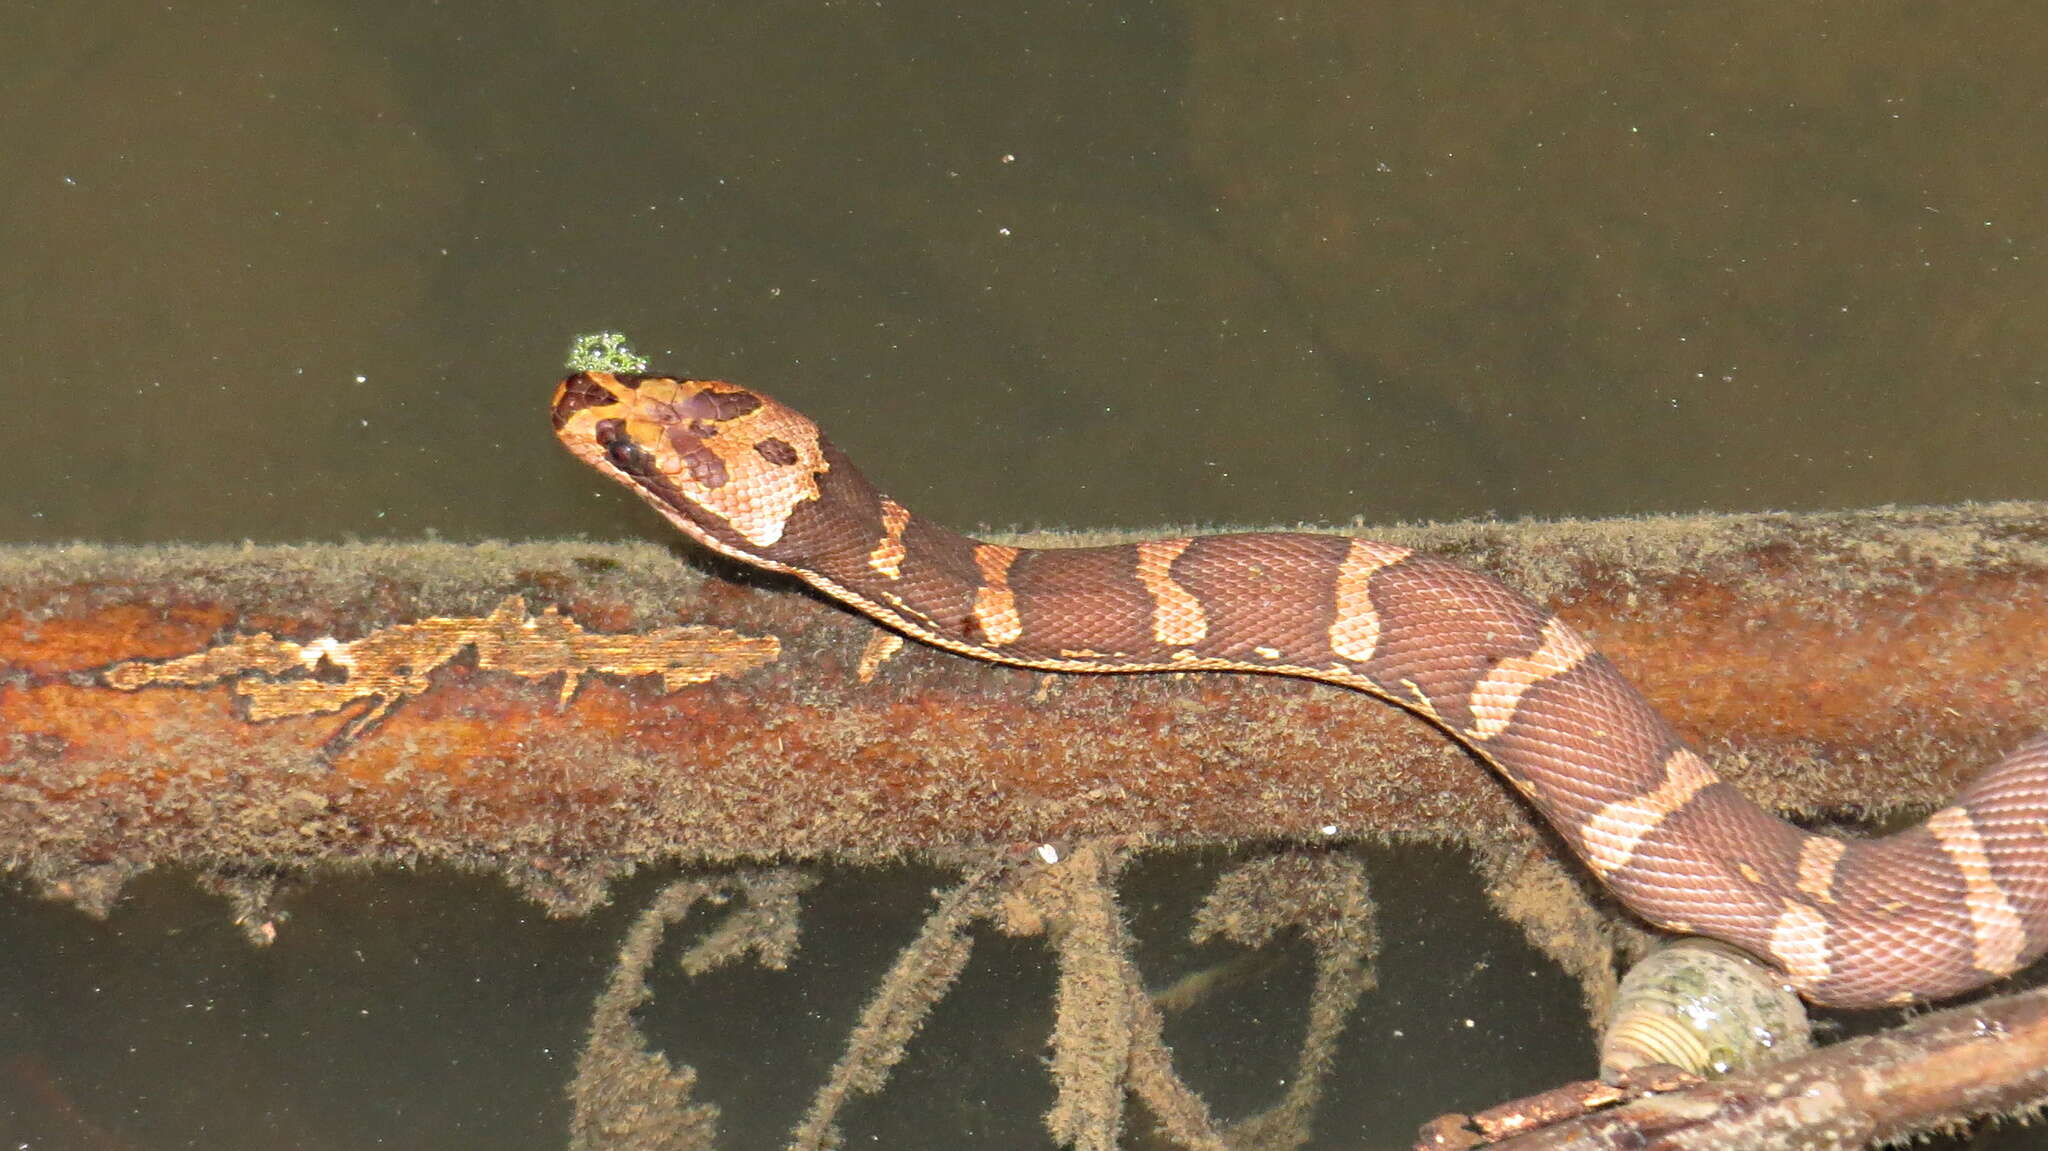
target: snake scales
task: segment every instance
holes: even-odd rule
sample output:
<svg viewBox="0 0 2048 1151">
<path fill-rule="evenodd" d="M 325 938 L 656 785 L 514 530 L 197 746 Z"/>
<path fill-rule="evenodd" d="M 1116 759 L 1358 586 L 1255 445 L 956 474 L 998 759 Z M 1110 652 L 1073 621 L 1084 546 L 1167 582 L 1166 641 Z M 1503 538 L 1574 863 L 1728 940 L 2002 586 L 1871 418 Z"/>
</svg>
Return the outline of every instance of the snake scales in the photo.
<svg viewBox="0 0 2048 1151">
<path fill-rule="evenodd" d="M 1225 534 L 1086 548 L 1031 550 L 972 540 L 916 516 L 875 489 L 806 417 L 757 392 L 724 382 L 585 371 L 559 385 L 552 412 L 558 436 L 580 459 L 632 489 L 700 544 L 748 564 L 793 575 L 896 630 L 959 654 L 1029 667 L 1081 672 L 1212 670 L 1291 674 L 1359 689 L 1422 713 L 1482 757 L 1546 817 L 1594 874 L 1637 914 L 1669 930 L 1723 939 L 1776 965 L 1808 1000 L 1847 1007 L 1949 996 L 2017 971 L 2048 949 L 2048 738 L 2037 738 L 1978 776 L 1955 800 L 1918 825 L 1878 840 L 1843 840 L 1805 832 L 1764 811 L 1719 778 L 1611 664 L 1559 618 L 1489 576 L 1397 546 L 1344 536 L 1292 533 Z"/>
</svg>

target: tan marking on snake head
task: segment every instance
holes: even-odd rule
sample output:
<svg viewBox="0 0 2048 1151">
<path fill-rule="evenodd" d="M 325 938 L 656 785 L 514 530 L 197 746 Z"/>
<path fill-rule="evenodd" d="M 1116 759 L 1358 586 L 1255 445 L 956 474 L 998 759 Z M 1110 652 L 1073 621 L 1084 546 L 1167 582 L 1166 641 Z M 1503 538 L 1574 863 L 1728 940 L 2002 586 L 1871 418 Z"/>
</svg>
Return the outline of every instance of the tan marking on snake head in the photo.
<svg viewBox="0 0 2048 1151">
<path fill-rule="evenodd" d="M 1360 663 L 1371 660 L 1377 648 L 1381 627 L 1378 613 L 1371 600 L 1369 586 L 1373 576 L 1381 570 L 1408 557 L 1411 549 L 1353 537 L 1337 574 L 1334 618 L 1328 634 L 1331 650 L 1341 658 Z"/>
<path fill-rule="evenodd" d="M 1008 571 L 1019 555 L 1018 548 L 984 543 L 976 545 L 974 558 L 983 582 L 976 592 L 970 621 L 989 646 L 1002 646 L 1015 642 L 1022 634 L 1021 618 L 1018 612 L 1014 593 L 1007 583 Z"/>
<path fill-rule="evenodd" d="M 911 512 L 885 495 L 881 500 L 884 535 L 870 553 L 866 561 L 870 568 L 891 581 L 901 577 L 901 565 L 905 557 L 903 535 L 911 519 Z"/>
<path fill-rule="evenodd" d="M 1136 576 L 1153 601 L 1152 632 L 1155 641 L 1166 646 L 1185 647 L 1201 642 L 1208 634 L 1208 614 L 1198 600 L 1171 577 L 1171 567 L 1192 541 L 1186 537 L 1142 542 L 1136 545 Z"/>
<path fill-rule="evenodd" d="M 818 478 L 829 470 L 820 433 L 808 418 L 768 397 L 730 383 L 592 372 L 570 377 L 555 393 L 557 435 L 580 459 L 627 484 L 690 536 L 727 555 L 736 552 L 712 530 L 721 526 L 758 548 L 779 542 L 796 506 L 819 497 Z"/>
<path fill-rule="evenodd" d="M 1802 844 L 1798 861 L 1796 887 L 1802 892 L 1824 904 L 1832 905 L 1836 902 L 1832 894 L 1832 886 L 1837 865 L 1847 850 L 1846 842 L 1815 834 L 1807 838 Z"/>
<path fill-rule="evenodd" d="M 1991 872 L 1990 861 L 1975 823 L 1964 809 L 1952 806 L 1935 811 L 1925 825 L 1962 876 L 1965 886 L 1965 903 L 1969 916 L 1973 939 L 1973 964 L 1981 971 L 1995 975 L 2009 974 L 2020 966 L 2027 934 L 2024 922 Z"/>
<path fill-rule="evenodd" d="M 1831 974 L 1827 919 L 1820 911 L 1797 901 L 1784 900 L 1767 948 L 1769 956 L 1784 972 L 1795 989 L 1806 991 L 1821 985 Z"/>
<path fill-rule="evenodd" d="M 1673 813 L 1679 810 L 1700 790 L 1717 781 L 1713 772 L 1699 756 L 1688 748 L 1679 747 L 1666 756 L 1662 780 L 1653 790 L 1607 804 L 1589 818 L 1580 833 L 1585 860 L 1603 879 L 1628 865 L 1643 840 Z"/>
<path fill-rule="evenodd" d="M 1481 679 L 1471 692 L 1470 708 L 1475 722 L 1466 734 L 1471 738 L 1482 741 L 1498 735 L 1509 726 L 1523 697 L 1538 683 L 1567 673 L 1592 654 L 1592 648 L 1577 632 L 1555 615 L 1544 623 L 1539 647 L 1529 655 L 1504 658 Z"/>
</svg>

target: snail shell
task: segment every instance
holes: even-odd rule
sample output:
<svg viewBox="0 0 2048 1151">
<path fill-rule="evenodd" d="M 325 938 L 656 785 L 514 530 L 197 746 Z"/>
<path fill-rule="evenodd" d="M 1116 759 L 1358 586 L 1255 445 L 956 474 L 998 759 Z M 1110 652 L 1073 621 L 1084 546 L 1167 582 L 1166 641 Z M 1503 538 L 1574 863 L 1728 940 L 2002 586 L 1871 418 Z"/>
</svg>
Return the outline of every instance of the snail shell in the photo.
<svg viewBox="0 0 2048 1151">
<path fill-rule="evenodd" d="M 1610 1083 L 1623 1071 L 1655 1063 L 1668 1063 L 1711 1079 L 1809 1051 L 1811 1032 L 1803 1004 L 1785 983 L 1782 975 L 1731 947 L 1701 938 L 1683 938 L 1661 944 L 1625 975 L 1601 1048 L 1601 1076 Z"/>
</svg>

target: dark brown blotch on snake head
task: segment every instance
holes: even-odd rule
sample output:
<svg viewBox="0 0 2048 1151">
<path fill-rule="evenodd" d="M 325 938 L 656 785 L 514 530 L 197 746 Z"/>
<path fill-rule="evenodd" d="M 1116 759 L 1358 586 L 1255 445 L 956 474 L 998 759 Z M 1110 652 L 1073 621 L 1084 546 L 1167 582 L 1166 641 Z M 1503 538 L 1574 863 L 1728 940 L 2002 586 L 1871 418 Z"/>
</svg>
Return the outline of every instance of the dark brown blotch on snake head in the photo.
<svg viewBox="0 0 2048 1151">
<path fill-rule="evenodd" d="M 797 463 L 799 457 L 796 449 L 787 442 L 779 438 L 769 437 L 755 444 L 755 451 L 764 459 L 773 464 L 786 467 Z"/>
<path fill-rule="evenodd" d="M 616 402 L 615 397 L 586 374 L 580 373 L 565 378 L 558 390 L 552 410 L 553 425 L 559 431 L 574 414 L 579 411 Z"/>
<path fill-rule="evenodd" d="M 704 429 L 704 434 L 687 427 L 675 427 L 668 430 L 669 443 L 692 481 L 703 489 L 719 489 L 729 481 L 729 473 L 725 462 L 705 441 L 706 435 L 715 434 L 715 429 Z"/>
<path fill-rule="evenodd" d="M 688 418 L 722 422 L 752 413 L 763 405 L 760 397 L 746 391 L 719 392 L 706 389 L 698 392 L 677 404 L 679 411 Z"/>
</svg>

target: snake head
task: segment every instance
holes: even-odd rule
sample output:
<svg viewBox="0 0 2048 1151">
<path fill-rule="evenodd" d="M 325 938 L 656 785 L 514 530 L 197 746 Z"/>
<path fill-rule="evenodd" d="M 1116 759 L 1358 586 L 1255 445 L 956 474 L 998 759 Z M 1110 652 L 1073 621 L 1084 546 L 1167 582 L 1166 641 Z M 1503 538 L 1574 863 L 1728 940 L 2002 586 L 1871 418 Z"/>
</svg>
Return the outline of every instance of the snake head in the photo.
<svg viewBox="0 0 2048 1151">
<path fill-rule="evenodd" d="M 757 565 L 788 571 L 762 554 L 780 540 L 791 516 L 800 505 L 819 498 L 819 479 L 828 469 L 823 438 L 810 419 L 765 395 L 727 382 L 622 373 L 584 372 L 567 377 L 554 392 L 553 420 L 557 436 L 578 458 L 636 492 L 685 533 L 715 551 Z"/>
</svg>

